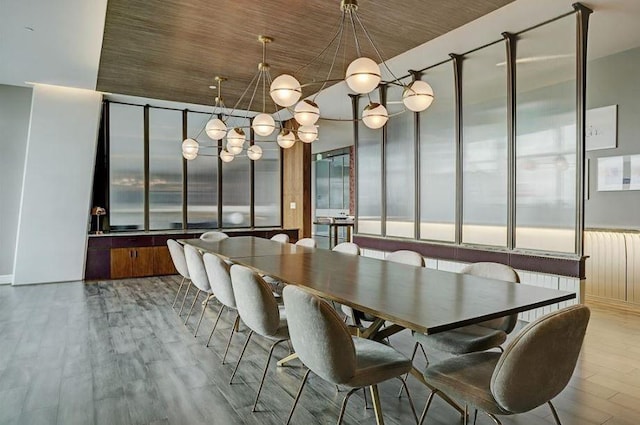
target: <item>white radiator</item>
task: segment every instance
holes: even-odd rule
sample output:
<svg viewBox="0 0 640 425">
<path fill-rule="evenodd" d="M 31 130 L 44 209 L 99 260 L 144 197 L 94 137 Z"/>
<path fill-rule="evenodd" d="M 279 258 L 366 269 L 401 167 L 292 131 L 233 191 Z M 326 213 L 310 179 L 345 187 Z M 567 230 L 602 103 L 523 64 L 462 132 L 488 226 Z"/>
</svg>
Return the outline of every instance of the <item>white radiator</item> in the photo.
<svg viewBox="0 0 640 425">
<path fill-rule="evenodd" d="M 627 254 L 628 249 L 636 252 L 635 256 L 640 256 L 640 239 L 635 235 L 618 232 L 594 231 L 586 231 L 585 236 L 585 255 L 590 257 L 586 260 L 586 295 L 621 301 L 627 301 L 627 271 L 628 267 Z"/>
</svg>

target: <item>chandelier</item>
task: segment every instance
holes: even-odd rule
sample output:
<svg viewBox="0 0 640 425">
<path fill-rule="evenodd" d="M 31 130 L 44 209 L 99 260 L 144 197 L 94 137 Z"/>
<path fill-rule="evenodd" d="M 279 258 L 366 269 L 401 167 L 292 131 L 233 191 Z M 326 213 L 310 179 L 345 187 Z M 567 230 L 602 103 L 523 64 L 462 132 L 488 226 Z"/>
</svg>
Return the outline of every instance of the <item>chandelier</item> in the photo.
<svg viewBox="0 0 640 425">
<path fill-rule="evenodd" d="M 299 69 L 309 68 L 325 55 L 331 55 L 329 71 L 324 79 L 302 84 L 293 75 L 283 74 L 274 79 L 270 85 L 270 95 L 274 102 L 281 107 L 292 108 L 293 116 L 299 125 L 298 136 L 304 142 L 305 133 L 309 133 L 308 137 L 317 136 L 316 122 L 321 118 L 319 106 L 315 103 L 316 95 L 329 84 L 344 81 L 353 92 L 368 96 L 369 102 L 363 111 L 361 119 L 368 128 L 377 129 L 385 125 L 390 116 L 385 106 L 371 100 L 370 93 L 377 88 L 380 83 L 395 85 L 403 88 L 402 101 L 406 109 L 416 112 L 424 111 L 430 106 L 434 98 L 433 90 L 427 82 L 416 80 L 409 84 L 403 84 L 391 71 L 358 15 L 358 0 L 342 0 L 340 5 L 341 9 L 341 20 L 336 33 L 325 48 L 310 63 Z M 357 56 L 346 68 L 343 79 L 332 78 L 332 73 L 341 50 L 346 51 L 346 32 L 352 32 Z M 362 55 L 358 32 L 370 43 L 376 56 L 377 61 Z M 313 98 L 300 100 L 302 96 L 302 89 L 313 85 L 320 85 Z M 378 61 L 393 78 L 389 81 L 382 81 L 382 74 Z"/>
<path fill-rule="evenodd" d="M 182 144 L 182 154 L 185 159 L 192 160 L 200 155 L 209 156 L 219 156 L 223 162 L 229 162 L 246 150 L 246 156 L 253 161 L 260 159 L 263 154 L 262 148 L 246 138 L 251 129 L 258 136 L 268 137 L 278 130 L 278 134 L 275 141 L 282 148 L 289 148 L 295 143 L 297 134 L 299 139 L 306 143 L 310 143 L 317 139 L 317 130 L 314 125 L 307 128 L 300 127 L 296 132 L 282 127 L 277 106 L 273 104 L 278 124 L 271 114 L 266 112 L 267 88 L 272 82 L 269 70 L 269 65 L 266 61 L 266 45 L 274 40 L 270 37 L 261 35 L 257 39 L 262 45 L 262 60 L 258 65 L 258 71 L 233 107 L 231 112 L 227 112 L 221 93 L 221 87 L 226 78 L 218 76 L 214 77 L 217 84 L 218 93 L 215 99 L 214 108 L 209 120 L 195 137 L 185 139 Z M 231 126 L 231 120 L 235 117 L 232 115 L 250 92 L 249 104 L 244 113 L 244 121 L 248 120 L 252 110 L 252 106 L 258 92 L 262 94 L 261 112 L 251 118 L 251 126 Z M 226 140 L 223 144 L 224 148 L 216 155 L 199 153 L 201 148 L 218 148 L 218 145 L 203 146 L 197 139 L 204 133 L 212 140 Z"/>
</svg>

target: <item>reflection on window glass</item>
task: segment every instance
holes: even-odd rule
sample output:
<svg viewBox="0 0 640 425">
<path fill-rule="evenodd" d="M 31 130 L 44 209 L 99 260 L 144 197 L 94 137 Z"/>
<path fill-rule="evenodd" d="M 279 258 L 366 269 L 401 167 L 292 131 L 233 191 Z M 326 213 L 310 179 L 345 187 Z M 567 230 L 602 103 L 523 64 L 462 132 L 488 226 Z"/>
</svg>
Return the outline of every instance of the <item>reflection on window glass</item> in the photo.
<svg viewBox="0 0 640 425">
<path fill-rule="evenodd" d="M 500 42 L 465 56 L 463 63 L 462 92 L 463 98 L 463 206 L 462 241 L 466 243 L 501 246 L 506 246 L 507 236 L 507 193 L 508 175 L 507 152 L 507 128 L 505 47 L 504 42 Z"/>
<path fill-rule="evenodd" d="M 110 209 L 109 214 L 110 224 L 112 231 L 144 229 L 144 107 L 109 103 L 110 145 Z"/>
<path fill-rule="evenodd" d="M 214 156 L 199 155 L 196 159 L 187 162 L 187 220 L 189 228 L 218 228 L 218 187 L 217 183 L 218 169 L 218 158 Z M 203 128 L 211 116 L 208 114 L 189 112 L 187 118 L 187 134 L 191 137 L 195 137 Z M 205 132 L 198 138 L 202 145 L 216 145 L 217 141 L 209 140 Z M 200 153 L 217 155 L 217 149 L 203 148 Z"/>
<path fill-rule="evenodd" d="M 223 163 L 222 168 L 222 228 L 243 227 L 250 226 L 250 209 L 251 185 L 250 164 L 251 160 L 246 155 L 246 149 L 248 145 L 250 123 L 248 119 L 236 119 L 228 126 L 242 127 L 247 137 L 247 141 L 244 146 L 245 150 L 228 163 Z"/>
<path fill-rule="evenodd" d="M 517 127 L 516 151 L 517 159 L 516 220 L 516 248 L 566 252 L 575 252 L 575 217 L 576 213 L 575 196 L 576 151 L 575 54 L 575 16 L 570 16 L 520 35 L 518 40 L 516 77 L 517 81 L 517 95 L 516 99 Z"/>
<path fill-rule="evenodd" d="M 262 148 L 263 154 L 262 158 L 254 162 L 255 166 L 255 227 L 274 226 L 281 226 L 281 207 L 280 160 L 280 150 L 277 143 L 256 141 L 256 144 Z M 275 140 L 273 136 L 270 140 Z"/>
<path fill-rule="evenodd" d="M 360 121 L 358 121 L 358 133 L 357 178 L 358 232 L 366 234 L 381 235 L 382 189 L 381 180 L 381 147 L 382 135 L 381 130 L 371 130 Z M 358 111 L 362 111 L 367 104 L 367 97 L 360 99 Z M 376 90 L 371 95 L 373 101 L 378 102 Z"/>
<path fill-rule="evenodd" d="M 149 113 L 149 225 L 151 230 L 172 229 L 182 229 L 182 159 L 180 148 L 183 139 L 182 130 L 182 111 L 150 108 Z"/>
</svg>

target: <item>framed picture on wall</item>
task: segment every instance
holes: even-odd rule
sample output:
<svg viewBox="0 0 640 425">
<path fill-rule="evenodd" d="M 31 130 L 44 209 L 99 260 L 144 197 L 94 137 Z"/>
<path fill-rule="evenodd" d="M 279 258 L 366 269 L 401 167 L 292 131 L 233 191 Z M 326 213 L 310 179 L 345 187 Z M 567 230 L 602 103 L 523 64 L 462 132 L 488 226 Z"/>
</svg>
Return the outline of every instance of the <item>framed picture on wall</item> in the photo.
<svg viewBox="0 0 640 425">
<path fill-rule="evenodd" d="M 617 148 L 617 104 L 603 107 L 586 110 L 586 131 L 585 135 L 586 151 Z"/>
</svg>

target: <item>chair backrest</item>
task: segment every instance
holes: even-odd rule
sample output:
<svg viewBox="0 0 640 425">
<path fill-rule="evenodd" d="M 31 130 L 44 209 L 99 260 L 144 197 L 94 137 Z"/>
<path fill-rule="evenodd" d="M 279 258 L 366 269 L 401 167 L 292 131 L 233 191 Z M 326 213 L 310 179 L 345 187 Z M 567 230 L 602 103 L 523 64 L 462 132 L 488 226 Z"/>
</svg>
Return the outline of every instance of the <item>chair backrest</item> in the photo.
<svg viewBox="0 0 640 425">
<path fill-rule="evenodd" d="M 264 336 L 269 336 L 274 335 L 280 326 L 280 315 L 278 305 L 269 285 L 256 273 L 246 267 L 239 265 L 232 265 L 230 270 L 233 289 L 237 310 L 243 322 L 253 331 Z"/>
<path fill-rule="evenodd" d="M 231 281 L 230 271 L 230 267 L 223 259 L 216 255 L 209 253 L 205 253 L 203 256 L 204 265 L 207 273 L 213 294 L 215 294 L 216 298 L 224 305 L 231 308 L 236 308 L 236 304 Z"/>
<path fill-rule="evenodd" d="M 518 283 L 520 282 L 517 272 L 509 266 L 500 263 L 484 262 L 479 262 L 468 265 L 462 269 L 461 273 L 486 278 Z M 504 331 L 508 333 L 512 332 L 517 323 L 517 314 L 513 315 L 487 321 L 480 323 L 483 326 Z"/>
<path fill-rule="evenodd" d="M 332 250 L 336 252 L 339 252 L 347 254 L 356 255 L 360 255 L 360 249 L 358 245 L 354 243 L 348 242 L 344 242 L 335 246 Z"/>
<path fill-rule="evenodd" d="M 546 315 L 531 323 L 518 334 L 499 359 L 491 379 L 491 391 L 500 406 L 512 413 L 522 413 L 533 409 L 552 399 L 566 387 L 573 373 L 582 345 L 590 315 L 588 307 L 581 305 L 575 305 Z"/>
<path fill-rule="evenodd" d="M 332 383 L 339 384 L 346 383 L 354 376 L 356 368 L 356 357 L 354 344 L 351 336 L 346 326 L 334 309 L 321 299 L 294 285 L 287 285 L 283 291 L 283 295 L 290 335 L 292 345 L 300 360 L 317 375 Z"/>
<path fill-rule="evenodd" d="M 186 244 L 184 248 L 186 261 L 192 283 L 199 289 L 206 292 L 211 293 L 211 288 L 206 271 L 202 257 L 202 255 L 198 249 L 191 245 Z"/>
<path fill-rule="evenodd" d="M 186 260 L 184 251 L 184 247 L 173 239 L 168 239 L 167 242 L 168 248 L 174 265 L 179 274 L 184 277 L 188 279 L 190 278 L 189 272 Z"/>
<path fill-rule="evenodd" d="M 317 247 L 316 246 L 316 241 L 312 238 L 305 238 L 298 240 L 295 244 L 295 245 L 313 248 Z"/>
<path fill-rule="evenodd" d="M 385 260 L 393 262 L 398 263 L 416 266 L 423 267 L 424 265 L 424 259 L 421 255 L 416 252 L 407 250 L 399 250 L 394 252 L 389 253 L 385 258 Z"/>
<path fill-rule="evenodd" d="M 200 236 L 201 241 L 202 240 L 203 240 L 211 242 L 217 242 L 228 238 L 229 237 L 226 233 L 217 231 L 209 231 L 204 233 Z"/>
<path fill-rule="evenodd" d="M 273 236 L 271 239 L 273 241 L 284 243 L 288 243 L 289 241 L 289 236 L 286 234 L 281 233 Z"/>
</svg>

